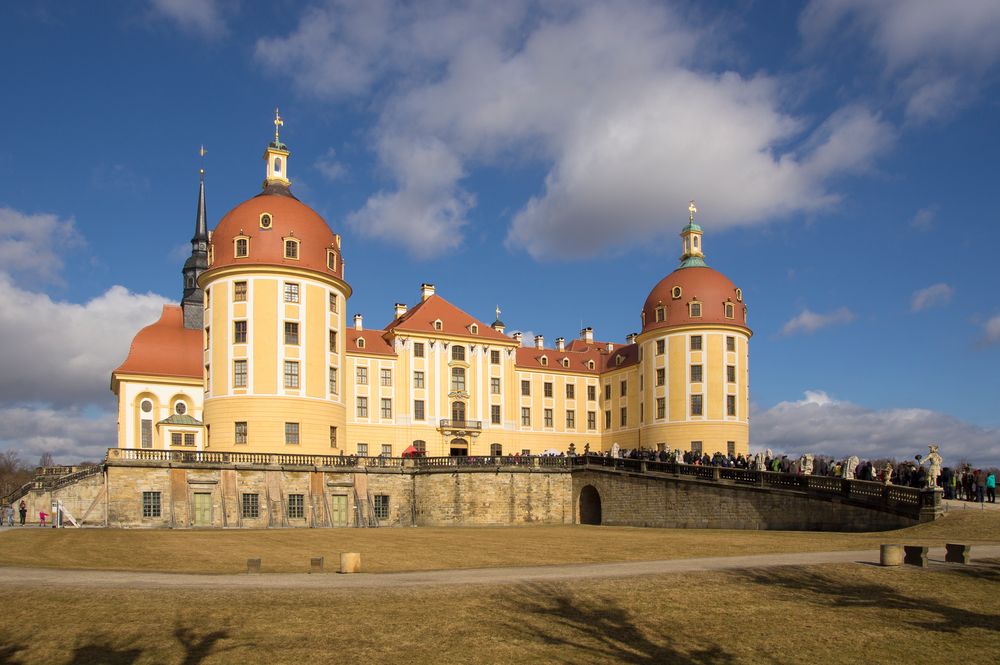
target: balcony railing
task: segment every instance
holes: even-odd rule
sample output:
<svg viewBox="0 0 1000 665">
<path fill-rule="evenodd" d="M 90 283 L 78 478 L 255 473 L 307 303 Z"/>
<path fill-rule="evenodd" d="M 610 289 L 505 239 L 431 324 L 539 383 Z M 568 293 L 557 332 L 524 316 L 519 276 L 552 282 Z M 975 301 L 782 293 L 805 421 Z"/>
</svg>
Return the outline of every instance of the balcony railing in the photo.
<svg viewBox="0 0 1000 665">
<path fill-rule="evenodd" d="M 468 430 L 482 430 L 482 421 L 476 420 L 441 419 L 440 422 L 440 428 L 445 429 Z"/>
</svg>

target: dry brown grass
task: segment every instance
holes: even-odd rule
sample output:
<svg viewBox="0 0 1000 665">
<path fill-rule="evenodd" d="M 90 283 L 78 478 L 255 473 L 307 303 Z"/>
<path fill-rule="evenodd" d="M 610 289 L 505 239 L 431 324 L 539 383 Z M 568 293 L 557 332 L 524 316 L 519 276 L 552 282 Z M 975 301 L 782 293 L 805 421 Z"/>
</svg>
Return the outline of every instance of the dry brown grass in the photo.
<svg viewBox="0 0 1000 665">
<path fill-rule="evenodd" d="M 321 555 L 334 562 L 342 551 L 362 552 L 365 572 L 382 572 L 549 564 L 627 561 L 874 548 L 885 541 L 940 546 L 947 540 L 974 543 L 1000 543 L 1000 511 L 956 511 L 935 522 L 890 532 L 852 534 L 811 532 L 696 530 L 566 526 L 485 528 L 311 529 L 277 530 L 189 530 L 45 529 L 25 527 L 0 534 L 0 565 L 113 570 L 144 570 L 168 572 L 236 573 L 245 570 L 246 558 L 263 558 L 263 572 L 297 572 L 307 570 L 309 557 Z"/>
<path fill-rule="evenodd" d="M 989 662 L 1000 647 L 1000 560 L 968 567 L 886 568 L 856 564 L 692 574 L 537 585 L 409 588 L 405 590 L 313 591 L 158 590 L 2 589 L 4 620 L 0 627 L 0 663 L 109 663 L 204 664 L 405 663 L 438 665 L 496 663 L 693 663 L 722 665 L 733 663 L 936 663 Z"/>
</svg>

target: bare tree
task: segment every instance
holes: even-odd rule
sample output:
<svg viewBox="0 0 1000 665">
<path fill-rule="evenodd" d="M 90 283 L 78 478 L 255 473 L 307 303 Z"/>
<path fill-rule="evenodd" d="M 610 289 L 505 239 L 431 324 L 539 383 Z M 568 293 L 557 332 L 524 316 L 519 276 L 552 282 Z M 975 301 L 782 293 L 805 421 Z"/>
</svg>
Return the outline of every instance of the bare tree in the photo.
<svg viewBox="0 0 1000 665">
<path fill-rule="evenodd" d="M 50 467 L 55 465 L 54 456 L 49 452 L 44 452 L 40 457 L 38 465 L 40 467 Z"/>
</svg>

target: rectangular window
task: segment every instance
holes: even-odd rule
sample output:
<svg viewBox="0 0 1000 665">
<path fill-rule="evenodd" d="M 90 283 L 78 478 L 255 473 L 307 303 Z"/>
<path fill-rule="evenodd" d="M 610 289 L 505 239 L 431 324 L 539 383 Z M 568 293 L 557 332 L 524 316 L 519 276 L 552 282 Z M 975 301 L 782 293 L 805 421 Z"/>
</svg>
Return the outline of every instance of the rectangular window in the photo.
<svg viewBox="0 0 1000 665">
<path fill-rule="evenodd" d="M 550 382 L 543 382 L 543 391 L 544 397 L 549 398 L 553 397 L 553 384 Z"/>
<path fill-rule="evenodd" d="M 299 324 L 296 322 L 284 322 L 284 343 L 287 345 L 299 345 Z"/>
<path fill-rule="evenodd" d="M 501 383 L 499 378 L 494 377 L 490 379 L 491 390 L 491 394 L 500 394 L 501 387 Z"/>
<path fill-rule="evenodd" d="M 388 419 L 392 418 L 392 400 L 389 398 L 381 398 L 381 417 L 384 419 Z"/>
<path fill-rule="evenodd" d="M 380 370 L 380 386 L 392 386 L 392 370 L 384 368 Z"/>
<path fill-rule="evenodd" d="M 235 257 L 239 258 L 248 257 L 248 239 L 244 238 L 237 238 L 235 244 Z"/>
<path fill-rule="evenodd" d="M 730 383 L 736 383 L 736 369 L 735 365 L 727 365 L 727 381 Z"/>
<path fill-rule="evenodd" d="M 423 358 L 424 356 L 424 343 L 415 342 L 413 347 L 414 357 L 418 357 Z"/>
<path fill-rule="evenodd" d="M 656 399 L 656 418 L 661 419 L 665 418 L 666 412 L 666 402 L 665 398 L 661 397 Z"/>
<path fill-rule="evenodd" d="M 243 344 L 247 343 L 247 321 L 243 320 L 237 320 L 233 322 L 233 344 Z"/>
<path fill-rule="evenodd" d="M 605 414 L 605 429 L 610 429 L 611 427 L 611 411 L 606 409 Z"/>
<path fill-rule="evenodd" d="M 736 452 L 735 445 L 735 441 L 727 441 L 727 454 L 730 456 L 735 456 Z"/>
<path fill-rule="evenodd" d="M 543 410 L 544 426 L 549 428 L 553 427 L 553 410 L 547 408 Z"/>
<path fill-rule="evenodd" d="M 329 369 L 329 392 L 332 394 L 338 394 L 338 368 L 330 366 Z"/>
<path fill-rule="evenodd" d="M 522 449 L 521 454 L 523 456 L 531 456 L 531 452 L 530 449 Z"/>
<path fill-rule="evenodd" d="M 360 366 L 356 368 L 356 383 L 359 385 L 368 385 L 368 368 Z"/>
<path fill-rule="evenodd" d="M 335 313 L 338 311 L 338 304 L 337 295 L 334 293 L 329 293 L 329 311 Z"/>
<path fill-rule="evenodd" d="M 491 424 L 501 424 L 501 409 L 500 405 L 491 405 Z"/>
<path fill-rule="evenodd" d="M 702 365 L 698 364 L 692 364 L 690 370 L 690 381 L 693 383 L 698 383 L 702 382 L 703 378 Z"/>
<path fill-rule="evenodd" d="M 293 303 L 299 303 L 299 284 L 295 283 L 284 283 L 284 302 Z"/>
<path fill-rule="evenodd" d="M 331 448 L 337 448 L 337 426 L 329 426 L 329 440 Z"/>
<path fill-rule="evenodd" d="M 421 453 L 426 453 L 426 442 L 422 440 L 415 440 L 412 444 L 416 450 Z"/>
<path fill-rule="evenodd" d="M 521 380 L 521 396 L 530 396 L 530 380 Z"/>
<path fill-rule="evenodd" d="M 566 410 L 566 427 L 569 429 L 575 429 L 576 425 L 575 424 L 575 410 Z"/>
<path fill-rule="evenodd" d="M 304 518 L 304 494 L 288 494 L 288 519 L 300 519 Z"/>
<path fill-rule="evenodd" d="M 736 352 L 736 345 L 734 336 L 726 336 L 726 343 L 727 351 L 732 352 Z"/>
<path fill-rule="evenodd" d="M 235 435 L 234 444 L 246 444 L 248 441 L 248 425 L 246 421 L 237 421 L 235 424 Z"/>
<path fill-rule="evenodd" d="M 691 452 L 700 456 L 703 452 L 702 441 L 691 441 Z"/>
<path fill-rule="evenodd" d="M 501 358 L 499 350 L 491 350 L 490 354 L 491 364 L 500 364 L 500 358 Z"/>
<path fill-rule="evenodd" d="M 690 339 L 690 351 L 702 351 L 702 335 L 693 335 Z"/>
<path fill-rule="evenodd" d="M 665 339 L 660 339 L 656 341 L 656 355 L 663 355 L 665 351 Z"/>
<path fill-rule="evenodd" d="M 627 426 L 627 407 L 620 407 L 620 426 L 623 427 Z"/>
<path fill-rule="evenodd" d="M 727 416 L 736 416 L 736 395 L 727 395 Z"/>
<path fill-rule="evenodd" d="M 358 418 L 368 418 L 368 402 L 367 397 L 356 397 L 356 412 Z"/>
<path fill-rule="evenodd" d="M 245 388 L 247 385 L 247 360 L 242 359 L 240 360 L 234 360 L 234 387 L 239 388 Z"/>
<path fill-rule="evenodd" d="M 242 495 L 242 517 L 247 518 L 259 518 L 259 495 L 255 493 L 246 493 Z"/>
<path fill-rule="evenodd" d="M 596 386 L 590 385 L 587 388 L 587 398 L 590 402 L 596 400 Z"/>
<path fill-rule="evenodd" d="M 328 350 L 331 352 L 337 352 L 337 331 L 332 329 L 328 331 Z"/>
<path fill-rule="evenodd" d="M 234 283 L 234 302 L 245 302 L 247 299 L 247 281 L 238 281 Z"/>
<path fill-rule="evenodd" d="M 368 447 L 367 443 L 358 442 L 356 448 L 357 446 L 357 455 L 361 457 L 368 457 Z"/>
<path fill-rule="evenodd" d="M 392 457 L 392 448 L 391 444 L 381 444 L 381 457 Z"/>
<path fill-rule="evenodd" d="M 620 396 L 624 397 L 625 396 L 627 395 L 627 380 L 622 380 L 620 383 Z"/>
<path fill-rule="evenodd" d="M 176 446 L 180 446 L 182 443 L 182 434 L 178 432 L 172 432 L 171 435 L 171 445 Z"/>
<path fill-rule="evenodd" d="M 142 494 L 142 513 L 144 518 L 157 518 L 161 517 L 161 492 L 144 491 Z"/>
<path fill-rule="evenodd" d="M 184 433 L 184 445 L 190 447 L 195 446 L 195 433 Z"/>
<path fill-rule="evenodd" d="M 374 509 L 375 517 L 380 520 L 385 520 L 389 518 L 390 498 L 388 495 L 376 494 L 373 499 L 374 501 Z"/>
<path fill-rule="evenodd" d="M 587 426 L 588 430 L 596 430 L 596 411 L 587 411 Z"/>
<path fill-rule="evenodd" d="M 466 377 L 464 368 L 458 367 L 453 367 L 451 373 L 451 391 L 464 391 L 466 387 L 465 379 Z"/>
<path fill-rule="evenodd" d="M 414 400 L 414 420 L 425 420 L 425 409 L 424 400 Z"/>
<path fill-rule="evenodd" d="M 698 416 L 703 415 L 703 396 L 699 394 L 695 395 L 691 395 L 691 415 Z"/>
<path fill-rule="evenodd" d="M 424 371 L 415 371 L 413 376 L 414 382 L 414 388 L 424 388 Z"/>
<path fill-rule="evenodd" d="M 665 368 L 656 368 L 656 386 L 663 386 L 665 383 Z"/>
<path fill-rule="evenodd" d="M 690 312 L 690 317 L 701 317 L 701 303 L 694 302 L 689 304 Z"/>
<path fill-rule="evenodd" d="M 521 422 L 523 427 L 530 427 L 531 423 L 530 408 L 528 407 L 521 407 Z"/>
<path fill-rule="evenodd" d="M 734 318 L 734 305 L 731 303 L 725 303 L 725 314 L 726 318 L 730 318 L 730 319 Z"/>
<path fill-rule="evenodd" d="M 566 384 L 566 399 L 575 399 L 575 384 Z"/>
<path fill-rule="evenodd" d="M 285 443 L 288 445 L 298 445 L 300 441 L 299 436 L 299 423 L 295 422 L 285 422 Z"/>
<path fill-rule="evenodd" d="M 285 361 L 284 366 L 284 387 L 294 389 L 299 387 L 299 363 L 296 361 Z"/>
<path fill-rule="evenodd" d="M 611 388 L 610 383 L 604 385 L 604 399 L 606 400 L 610 400 L 611 398 Z"/>
<path fill-rule="evenodd" d="M 285 258 L 292 259 L 298 259 L 298 242 L 293 240 L 285 240 Z"/>
</svg>

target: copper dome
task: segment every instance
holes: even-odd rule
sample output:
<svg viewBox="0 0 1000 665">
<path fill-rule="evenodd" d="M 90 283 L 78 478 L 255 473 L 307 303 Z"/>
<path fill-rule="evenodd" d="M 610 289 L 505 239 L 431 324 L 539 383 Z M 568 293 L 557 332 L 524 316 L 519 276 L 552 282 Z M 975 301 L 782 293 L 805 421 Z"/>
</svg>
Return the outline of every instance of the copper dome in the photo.
<svg viewBox="0 0 1000 665">
<path fill-rule="evenodd" d="M 743 328 L 750 332 L 746 324 L 746 307 L 742 299 L 742 292 L 726 277 L 712 268 L 704 266 L 678 268 L 657 283 L 647 297 L 642 312 L 643 332 L 656 329 L 687 325 L 721 324 Z M 691 316 L 691 303 L 700 303 L 701 316 Z M 726 303 L 732 304 L 732 318 L 726 316 Z"/>
</svg>

